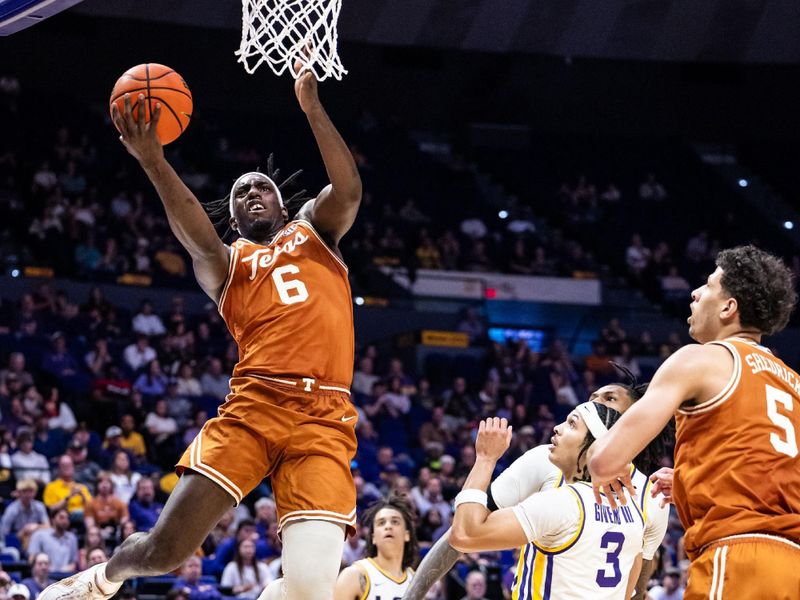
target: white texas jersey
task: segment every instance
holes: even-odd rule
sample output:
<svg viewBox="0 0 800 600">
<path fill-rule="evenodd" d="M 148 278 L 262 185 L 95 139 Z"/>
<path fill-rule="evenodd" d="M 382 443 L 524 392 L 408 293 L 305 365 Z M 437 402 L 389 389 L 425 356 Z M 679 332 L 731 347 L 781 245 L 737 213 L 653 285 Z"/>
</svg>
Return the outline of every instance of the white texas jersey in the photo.
<svg viewBox="0 0 800 600">
<path fill-rule="evenodd" d="M 352 564 L 358 565 L 364 572 L 366 576 L 366 583 L 364 591 L 359 600 L 401 600 L 406 591 L 409 586 L 414 574 L 414 570 L 408 567 L 402 579 L 398 580 L 383 570 L 372 558 L 367 558 L 356 561 Z"/>
<path fill-rule="evenodd" d="M 530 450 L 517 459 L 491 483 L 491 495 L 498 507 L 503 508 L 515 506 L 535 493 L 560 487 L 564 484 L 563 474 L 549 459 L 550 450 L 548 445 L 541 445 Z M 652 560 L 664 537 L 668 526 L 669 516 L 669 506 L 660 507 L 660 498 L 651 498 L 650 493 L 652 484 L 646 476 L 638 471 L 633 471 L 632 480 L 637 492 L 637 502 L 645 521 L 645 527 L 642 551 L 643 559 Z M 520 556 L 512 592 L 512 600 L 525 599 L 530 597 L 528 592 L 520 590 L 526 568 L 526 563 L 530 563 L 536 549 L 531 544 L 520 550 Z M 530 570 L 532 564 L 528 564 L 526 569 Z"/>
<path fill-rule="evenodd" d="M 530 543 L 525 547 L 516 576 L 515 587 L 512 598 L 522 600 L 619 600 L 624 598 L 629 576 L 636 558 L 642 551 L 644 519 L 636 501 L 628 497 L 627 505 L 613 510 L 605 497 L 602 505 L 596 504 L 591 485 L 583 481 L 532 495 L 512 508 Z"/>
</svg>

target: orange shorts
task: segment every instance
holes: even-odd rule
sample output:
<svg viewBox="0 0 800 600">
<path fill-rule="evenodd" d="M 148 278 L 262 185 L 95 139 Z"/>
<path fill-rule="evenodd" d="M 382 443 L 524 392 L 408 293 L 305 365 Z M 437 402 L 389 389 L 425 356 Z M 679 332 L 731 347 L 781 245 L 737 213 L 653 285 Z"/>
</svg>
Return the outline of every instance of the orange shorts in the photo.
<svg viewBox="0 0 800 600">
<path fill-rule="evenodd" d="M 343 524 L 352 532 L 356 521 L 356 494 L 350 467 L 357 446 L 355 428 L 358 417 L 346 389 L 335 384 L 328 385 L 309 379 L 275 378 L 266 379 L 250 376 L 231 378 L 231 392 L 219 410 L 219 417 L 208 420 L 176 466 L 179 475 L 187 468 L 205 475 L 231 494 L 237 504 L 266 477 L 270 477 L 275 497 L 279 529 L 294 520 L 309 519 L 325 520 Z"/>
<path fill-rule="evenodd" d="M 683 597 L 685 600 L 787 600 L 800 598 L 800 546 L 784 538 L 758 534 L 750 534 L 724 538 L 707 546 L 691 564 L 688 575 L 688 584 Z"/>
</svg>

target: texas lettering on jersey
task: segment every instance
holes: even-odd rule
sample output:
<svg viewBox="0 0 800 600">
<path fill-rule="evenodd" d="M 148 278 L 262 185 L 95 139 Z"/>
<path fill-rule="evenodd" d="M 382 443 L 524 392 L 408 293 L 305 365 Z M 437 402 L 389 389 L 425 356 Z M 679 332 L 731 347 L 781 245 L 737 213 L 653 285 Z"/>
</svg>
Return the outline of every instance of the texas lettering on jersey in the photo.
<svg viewBox="0 0 800 600">
<path fill-rule="evenodd" d="M 293 230 L 284 232 L 282 236 L 295 232 L 294 238 L 274 247 L 267 247 L 254 251 L 252 254 L 241 259 L 242 264 L 251 264 L 251 269 L 249 278 L 251 281 L 255 279 L 258 268 L 267 268 L 276 260 L 278 256 L 284 253 L 292 253 L 301 245 L 309 240 L 309 236 L 300 231 L 296 231 L 296 224 Z"/>
</svg>

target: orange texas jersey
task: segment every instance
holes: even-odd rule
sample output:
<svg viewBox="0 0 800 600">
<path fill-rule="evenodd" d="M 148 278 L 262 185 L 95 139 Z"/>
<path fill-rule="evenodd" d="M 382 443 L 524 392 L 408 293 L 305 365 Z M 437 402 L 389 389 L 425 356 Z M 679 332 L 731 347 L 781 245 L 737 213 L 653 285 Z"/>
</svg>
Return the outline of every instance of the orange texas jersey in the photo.
<svg viewBox="0 0 800 600">
<path fill-rule="evenodd" d="M 219 302 L 219 310 L 239 348 L 239 361 L 233 372 L 234 376 L 254 375 L 308 377 L 350 388 L 354 357 L 354 338 L 352 301 L 346 266 L 325 243 L 309 222 L 297 220 L 286 224 L 269 245 L 260 245 L 241 238 L 232 244 L 228 277 Z"/>
<path fill-rule="evenodd" d="M 751 533 L 773 534 L 800 541 L 800 461 L 797 436 L 800 429 L 800 377 L 764 347 L 740 338 L 731 338 L 721 342 L 711 342 L 728 348 L 734 358 L 734 369 L 727 386 L 715 397 L 699 405 L 682 407 L 678 412 L 673 497 L 685 530 L 685 548 L 692 559 L 706 545 L 723 537 Z"/>
</svg>

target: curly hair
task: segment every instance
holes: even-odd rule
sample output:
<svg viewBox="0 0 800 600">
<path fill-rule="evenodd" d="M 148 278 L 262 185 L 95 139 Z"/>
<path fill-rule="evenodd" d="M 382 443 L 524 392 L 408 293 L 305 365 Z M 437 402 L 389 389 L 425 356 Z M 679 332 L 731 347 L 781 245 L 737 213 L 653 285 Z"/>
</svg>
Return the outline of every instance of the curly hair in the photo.
<svg viewBox="0 0 800 600">
<path fill-rule="evenodd" d="M 362 524 L 369 528 L 366 543 L 366 556 L 372 558 L 378 555 L 378 550 L 373 540 L 373 536 L 375 529 L 375 519 L 379 511 L 386 508 L 394 510 L 402 515 L 406 529 L 409 534 L 409 540 L 405 542 L 403 555 L 402 566 L 404 570 L 412 566 L 418 557 L 419 549 L 415 527 L 415 512 L 411 505 L 404 497 L 397 495 L 390 495 L 371 504 L 362 518 Z"/>
<path fill-rule="evenodd" d="M 670 454 L 675 442 L 675 422 L 672 416 L 666 426 L 633 460 L 634 466 L 641 472 L 648 475 L 656 471 L 661 465 L 661 460 L 665 455 Z M 648 388 L 649 382 L 640 383 L 635 375 L 623 365 L 610 361 L 609 362 L 623 377 L 623 381 L 611 384 L 623 388 L 634 403 L 643 397 Z"/>
<path fill-rule="evenodd" d="M 591 481 L 589 470 L 586 463 L 581 470 L 580 465 L 581 457 L 587 452 L 589 448 L 596 439 L 590 431 L 588 431 L 579 451 L 576 461 L 578 480 L 587 482 Z M 619 420 L 622 415 L 615 409 L 611 408 L 599 403 L 595 403 L 598 415 L 600 419 L 608 430 Z"/>
<path fill-rule="evenodd" d="M 752 245 L 747 245 L 724 250 L 717 255 L 716 264 L 723 272 L 721 280 L 722 287 L 729 295 L 737 300 L 741 326 L 753 327 L 766 336 L 781 331 L 787 324 L 797 301 L 792 272 L 781 259 Z"/>
</svg>

